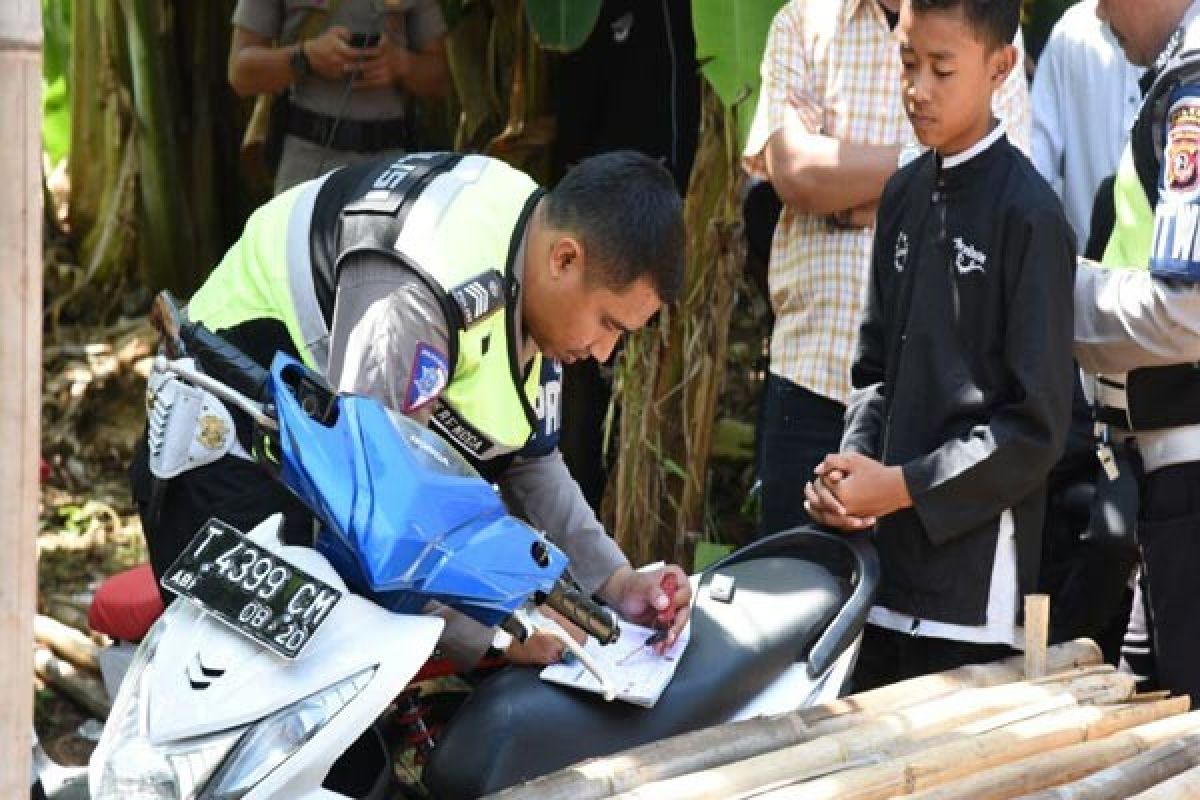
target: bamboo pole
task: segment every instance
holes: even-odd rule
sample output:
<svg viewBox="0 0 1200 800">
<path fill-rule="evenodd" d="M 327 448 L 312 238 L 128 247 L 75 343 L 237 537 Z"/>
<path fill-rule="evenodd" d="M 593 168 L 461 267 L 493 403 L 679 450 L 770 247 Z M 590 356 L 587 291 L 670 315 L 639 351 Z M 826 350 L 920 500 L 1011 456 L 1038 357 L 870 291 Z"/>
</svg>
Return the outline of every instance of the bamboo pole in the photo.
<svg viewBox="0 0 1200 800">
<path fill-rule="evenodd" d="M 46 683 L 60 692 L 102 721 L 106 721 L 111 705 L 101 681 L 77 669 L 70 663 L 58 658 L 46 648 L 34 647 L 34 666 L 36 674 Z"/>
<path fill-rule="evenodd" d="M 1019 681 L 1025 679 L 1023 656 L 1017 655 L 1004 660 L 982 665 L 970 665 L 947 671 L 913 678 L 817 706 L 802 713 L 805 721 L 811 725 L 823 719 L 840 715 L 853 711 L 879 711 L 946 694 L 961 688 L 990 686 Z M 1048 649 L 1046 669 L 1052 674 L 1078 667 L 1087 667 L 1101 664 L 1103 660 L 1102 652 L 1094 642 L 1086 639 L 1077 639 Z"/>
<path fill-rule="evenodd" d="M 934 789 L 913 795 L 911 800 L 1005 800 L 1022 796 L 1030 792 L 1076 780 L 1149 751 L 1154 746 L 1190 735 L 1200 735 L 1200 711 L 1155 721 L 1096 741 L 1089 741 L 1037 755 L 967 777 Z"/>
<path fill-rule="evenodd" d="M 40 124 L 42 31 L 39 0 L 11 0 L 0 4 L 0 70 L 5 76 L 0 82 L 0 117 L 5 123 L 5 146 L 0 149 L 0 277 L 0 438 L 6 445 L 0 459 L 0 638 L 15 656 L 0 659 L 0 797 L 12 798 L 28 796 L 32 744 L 32 666 L 25 654 L 31 638 L 36 589 L 35 544 L 37 527 L 38 471 L 40 428 L 40 370 L 42 270 L 42 210 Z"/>
<path fill-rule="evenodd" d="M 1192 800 L 1200 796 L 1200 767 L 1194 767 L 1134 796 L 1131 800 Z"/>
<path fill-rule="evenodd" d="M 33 629 L 35 640 L 47 646 L 57 655 L 75 666 L 98 673 L 100 669 L 97 656 L 98 648 L 89 638 L 78 630 L 62 623 L 50 617 L 39 614 L 35 616 Z"/>
<path fill-rule="evenodd" d="M 765 800 L 812 800 L 834 798 L 841 800 L 873 800 L 909 794 L 1050 749 L 1108 736 L 1115 732 L 1186 711 L 1188 698 L 1172 698 L 1167 700 L 1108 707 L 1082 707 L 1053 712 L 979 735 L 966 737 L 912 753 L 875 765 L 862 767 L 757 795 Z"/>
<path fill-rule="evenodd" d="M 1023 796 L 1021 800 L 1124 800 L 1173 776 L 1200 764 L 1200 734 L 1191 734 L 1176 740 L 1159 745 L 1139 755 L 1068 784 Z"/>
<path fill-rule="evenodd" d="M 1025 673 L 1026 677 L 1032 679 L 1043 677 L 1046 673 L 1046 662 L 1049 616 L 1049 596 L 1045 594 L 1031 594 L 1025 596 L 1024 604 L 1025 644 L 1024 653 Z"/>
<path fill-rule="evenodd" d="M 609 756 L 591 760 L 497 793 L 494 800 L 598 800 L 642 785 L 761 755 L 860 724 L 873 715 L 944 696 L 961 689 L 982 688 L 1020 681 L 1024 672 L 1020 655 L 989 664 L 969 666 L 912 679 L 828 703 L 769 718 L 755 718 L 690 732 Z M 1050 647 L 1046 662 L 1053 679 L 1069 679 L 1102 662 L 1102 653 L 1094 643 L 1082 639 Z"/>
<path fill-rule="evenodd" d="M 964 726 L 979 724 L 988 730 L 1081 703 L 1119 703 L 1133 695 L 1134 683 L 1132 676 L 1111 673 L 1103 676 L 1085 676 L 1059 684 L 1019 683 L 987 688 L 967 690 L 903 709 L 890 712 L 843 731 L 816 738 L 808 742 L 738 762 L 642 786 L 619 796 L 620 800 L 719 800 L 773 785 L 785 785 L 827 773 L 867 759 L 893 756 L 930 746 L 929 740 L 962 740 Z"/>
</svg>

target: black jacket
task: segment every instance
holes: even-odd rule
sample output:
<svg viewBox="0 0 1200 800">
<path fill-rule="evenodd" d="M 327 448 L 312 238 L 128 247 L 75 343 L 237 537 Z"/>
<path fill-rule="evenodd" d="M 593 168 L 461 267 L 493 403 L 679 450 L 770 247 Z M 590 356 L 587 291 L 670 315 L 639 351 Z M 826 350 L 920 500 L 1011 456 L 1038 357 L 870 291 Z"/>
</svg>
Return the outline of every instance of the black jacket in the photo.
<svg viewBox="0 0 1200 800">
<path fill-rule="evenodd" d="M 882 518 L 875 533 L 884 571 L 878 604 L 920 618 L 962 625 L 984 624 L 1000 514 L 1013 510 L 1020 593 L 1033 592 L 1037 577 L 1047 474 L 1062 451 L 1070 419 L 1073 379 L 1071 354 L 1074 257 L 1071 233 L 1057 198 L 1023 155 L 1002 136 L 980 152 L 948 169 L 932 151 L 893 175 L 881 198 L 866 310 L 852 375 L 854 390 L 847 411 L 843 447 L 901 467 L 915 507 Z"/>
</svg>

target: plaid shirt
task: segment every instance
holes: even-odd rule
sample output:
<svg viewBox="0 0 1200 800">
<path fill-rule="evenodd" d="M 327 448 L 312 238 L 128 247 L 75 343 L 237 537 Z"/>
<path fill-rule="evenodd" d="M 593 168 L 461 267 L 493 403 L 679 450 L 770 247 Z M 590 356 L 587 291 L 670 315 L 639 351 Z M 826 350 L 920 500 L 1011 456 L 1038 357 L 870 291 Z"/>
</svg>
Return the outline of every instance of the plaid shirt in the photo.
<svg viewBox="0 0 1200 800">
<path fill-rule="evenodd" d="M 795 114 L 806 131 L 856 143 L 872 145 L 899 145 L 916 141 L 903 109 L 901 91 L 901 58 L 877 0 L 791 0 L 777 14 L 771 27 L 762 64 L 762 92 L 745 152 L 744 166 L 752 174 L 764 178 L 766 141 L 784 125 L 785 115 Z M 776 317 L 771 342 L 770 371 L 818 394 L 846 403 L 850 392 L 850 370 L 863 311 L 873 232 L 868 229 L 837 229 L 822 216 L 800 213 L 785 206 L 774 234 L 769 267 L 770 300 Z M 1019 63 L 994 99 L 995 114 L 1005 122 L 1011 141 L 1025 153 L 1030 152 L 1030 99 L 1023 68 L 1023 50 L 1018 33 Z"/>
</svg>

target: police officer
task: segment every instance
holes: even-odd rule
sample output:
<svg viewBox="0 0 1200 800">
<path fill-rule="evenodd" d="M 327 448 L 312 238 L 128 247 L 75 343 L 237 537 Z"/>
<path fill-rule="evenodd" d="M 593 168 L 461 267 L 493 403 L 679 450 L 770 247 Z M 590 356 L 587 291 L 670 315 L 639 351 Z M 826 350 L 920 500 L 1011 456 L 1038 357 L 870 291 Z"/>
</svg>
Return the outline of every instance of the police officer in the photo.
<svg viewBox="0 0 1200 800">
<path fill-rule="evenodd" d="M 430 425 L 500 487 L 510 506 L 564 549 L 577 582 L 635 621 L 650 622 L 659 611 L 688 608 L 690 589 L 679 566 L 635 573 L 590 509 L 556 449 L 560 362 L 607 358 L 622 333 L 641 328 L 662 305 L 676 298 L 682 278 L 683 227 L 681 203 L 670 174 L 656 161 L 628 150 L 581 161 L 550 193 L 505 163 L 478 155 L 417 154 L 344 168 L 284 192 L 251 215 L 244 232 L 188 304 L 188 313 L 266 366 L 276 351 L 288 352 L 325 375 L 336 389 L 374 396 L 390 408 Z M 134 488 L 156 574 L 161 575 L 204 521 L 213 514 L 244 530 L 281 508 L 288 520 L 284 537 L 301 543 L 311 538 L 311 527 L 288 495 L 247 459 L 232 454 L 173 478 L 152 514 L 152 486 L 143 454 L 134 460 Z M 463 664 L 474 664 L 492 639 L 491 631 L 449 611 L 442 648 Z M 509 646 L 510 660 L 546 663 L 562 655 L 557 639 L 536 637 Z M 680 588 L 671 598 L 662 590 L 669 573 Z M 678 613 L 669 638 L 673 642 L 688 615 Z"/>
<path fill-rule="evenodd" d="M 412 139 L 411 97 L 444 95 L 449 85 L 445 46 L 446 26 L 438 0 L 248 0 L 239 0 L 232 17 L 234 26 L 228 68 L 230 84 L 240 96 L 289 92 L 284 99 L 282 151 L 274 185 L 276 193 L 331 169 L 379 155 L 398 154 Z M 274 112 L 280 113 L 280 99 Z"/>
<path fill-rule="evenodd" d="M 1076 354 L 1081 367 L 1094 375 L 1098 419 L 1117 437 L 1132 436 L 1145 466 L 1138 528 L 1160 685 L 1175 692 L 1200 697 L 1200 596 L 1193 577 L 1200 560 L 1200 366 L 1200 245 L 1200 3 L 1193 0 L 1099 0 L 1097 14 L 1110 24 L 1130 62 L 1151 67 L 1149 86 L 1118 170 L 1114 190 L 1116 223 L 1101 266 L 1082 261 L 1076 276 Z M 1101 445 L 1101 459 L 1107 461 L 1106 445 Z"/>
</svg>

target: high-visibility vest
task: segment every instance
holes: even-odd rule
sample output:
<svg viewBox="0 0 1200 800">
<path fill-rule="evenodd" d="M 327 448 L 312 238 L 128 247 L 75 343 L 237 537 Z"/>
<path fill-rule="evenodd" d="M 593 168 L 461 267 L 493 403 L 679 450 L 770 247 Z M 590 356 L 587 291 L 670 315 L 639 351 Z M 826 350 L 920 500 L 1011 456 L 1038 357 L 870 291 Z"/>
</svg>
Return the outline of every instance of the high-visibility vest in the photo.
<svg viewBox="0 0 1200 800">
<path fill-rule="evenodd" d="M 329 329 L 338 271 L 346 256 L 367 252 L 414 272 L 434 291 L 445 313 L 449 335 L 448 374 L 430 423 L 476 460 L 485 460 L 520 449 L 532 436 L 541 365 L 540 354 L 530 365 L 520 365 L 513 321 L 519 290 L 514 267 L 527 222 L 542 192 L 531 178 L 497 160 L 476 155 L 414 154 L 343 169 L 284 192 L 253 213 L 242 236 L 187 305 L 190 317 L 217 331 L 254 319 L 273 319 L 283 324 L 292 345 L 309 367 L 327 372 Z"/>
</svg>

